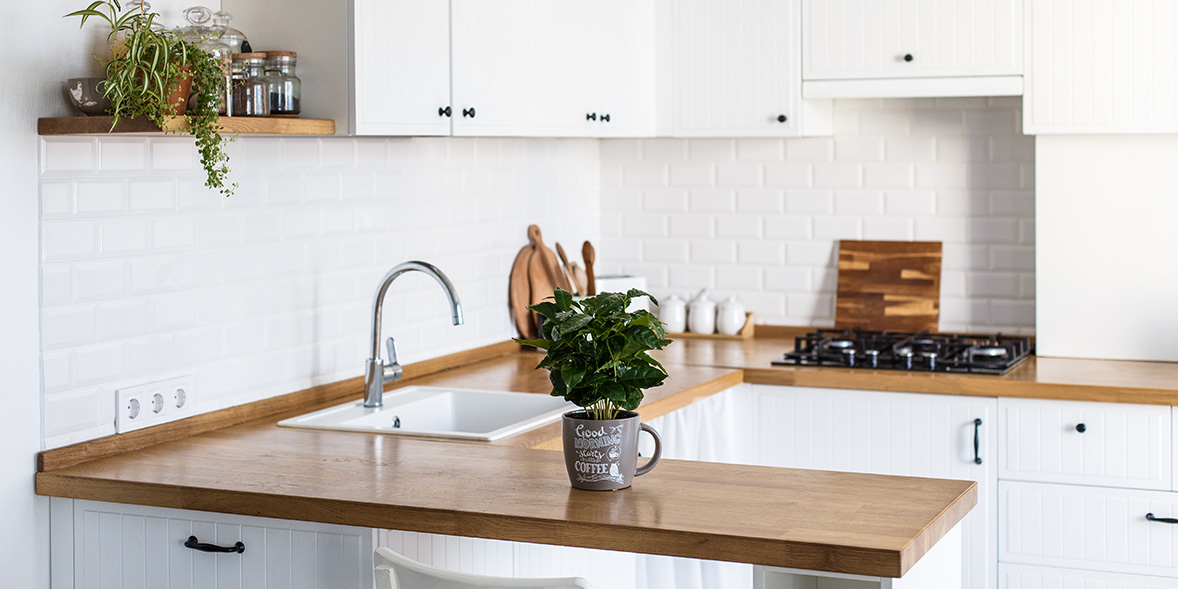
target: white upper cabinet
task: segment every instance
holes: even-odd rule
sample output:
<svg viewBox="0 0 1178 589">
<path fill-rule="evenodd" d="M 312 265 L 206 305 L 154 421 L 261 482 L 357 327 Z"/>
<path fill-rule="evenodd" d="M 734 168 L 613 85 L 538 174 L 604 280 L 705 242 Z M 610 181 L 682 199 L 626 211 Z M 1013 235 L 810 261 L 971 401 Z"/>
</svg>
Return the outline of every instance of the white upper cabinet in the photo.
<svg viewBox="0 0 1178 589">
<path fill-rule="evenodd" d="M 448 1 L 396 2 L 358 1 L 353 4 L 355 23 L 353 41 L 355 98 L 352 133 L 362 135 L 450 135 L 452 121 L 446 114 L 450 104 L 450 6 Z"/>
<path fill-rule="evenodd" d="M 1022 94 L 1023 52 L 1023 0 L 803 0 L 805 57 L 803 65 L 804 97 L 825 97 L 1004 95 Z"/>
<path fill-rule="evenodd" d="M 1028 43 L 1028 85 L 1024 100 L 1024 130 L 1030 134 L 1061 133 L 1176 133 L 1178 129 L 1178 48 L 1174 36 L 1178 26 L 1178 7 L 1174 2 L 1149 0 L 1028 0 L 1030 7 Z"/>
<path fill-rule="evenodd" d="M 653 0 L 356 0 L 352 1 L 353 133 L 361 135 L 421 135 L 594 137 L 651 135 L 653 131 Z"/>
<path fill-rule="evenodd" d="M 684 137 L 719 136 L 797 136 L 801 134 L 800 57 L 801 53 L 800 0 L 675 0 L 661 7 L 659 18 L 669 21 L 669 30 L 661 52 L 659 66 L 671 70 L 669 78 L 664 78 L 664 95 L 658 105 L 669 112 L 669 131 L 662 129 L 660 134 Z"/>
</svg>

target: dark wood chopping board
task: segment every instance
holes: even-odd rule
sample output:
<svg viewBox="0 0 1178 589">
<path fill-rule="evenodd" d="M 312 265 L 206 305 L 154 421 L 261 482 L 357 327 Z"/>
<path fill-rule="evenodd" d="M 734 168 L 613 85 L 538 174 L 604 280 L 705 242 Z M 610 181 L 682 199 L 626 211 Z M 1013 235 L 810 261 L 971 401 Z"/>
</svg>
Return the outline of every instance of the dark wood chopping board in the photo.
<svg viewBox="0 0 1178 589">
<path fill-rule="evenodd" d="M 855 241 L 845 240 L 839 242 L 837 295 L 835 326 L 842 329 L 858 327 L 862 329 L 918 332 L 938 330 L 939 319 L 942 243 L 937 242 Z"/>
</svg>

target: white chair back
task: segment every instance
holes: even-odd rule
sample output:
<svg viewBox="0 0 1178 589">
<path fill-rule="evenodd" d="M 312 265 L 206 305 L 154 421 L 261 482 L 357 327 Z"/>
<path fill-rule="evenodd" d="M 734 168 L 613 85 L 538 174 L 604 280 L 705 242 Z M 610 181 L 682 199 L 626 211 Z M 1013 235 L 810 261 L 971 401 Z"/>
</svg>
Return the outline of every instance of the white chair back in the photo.
<svg viewBox="0 0 1178 589">
<path fill-rule="evenodd" d="M 523 588 L 538 589 L 592 589 L 590 584 L 584 579 L 578 577 L 560 578 L 513 578 L 495 577 L 452 572 L 424 565 L 403 556 L 386 547 L 378 547 L 374 553 L 376 584 L 377 589 L 519 589 Z"/>
</svg>

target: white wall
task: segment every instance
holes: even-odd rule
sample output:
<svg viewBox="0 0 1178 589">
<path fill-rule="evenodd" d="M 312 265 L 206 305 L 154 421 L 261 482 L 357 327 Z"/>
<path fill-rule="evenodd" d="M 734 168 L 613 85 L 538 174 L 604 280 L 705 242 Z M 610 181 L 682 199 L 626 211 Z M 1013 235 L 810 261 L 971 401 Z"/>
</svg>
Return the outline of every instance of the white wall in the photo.
<svg viewBox="0 0 1178 589">
<path fill-rule="evenodd" d="M 42 141 L 44 435 L 47 448 L 113 434 L 116 389 L 191 373 L 196 379 L 195 411 L 204 412 L 361 375 L 370 350 L 370 307 L 378 279 L 396 263 L 415 258 L 435 263 L 453 280 L 464 307 L 466 325 L 452 327 L 443 293 L 434 281 L 416 272 L 400 278 L 388 293 L 384 309 L 384 335 L 396 338 L 403 363 L 505 340 L 514 335 L 507 311 L 507 279 L 514 256 L 527 241 L 526 226 L 538 223 L 550 248 L 557 240 L 569 245 L 598 239 L 598 149 L 593 140 L 273 138 L 240 137 L 232 145 L 230 165 L 238 193 L 228 199 L 205 189 L 192 141 L 184 138 L 52 137 Z"/>
<path fill-rule="evenodd" d="M 1056 136 L 1044 135 L 1037 138 L 1037 271 L 1039 311 L 1037 326 L 1037 354 L 1049 356 L 1142 360 L 1178 361 L 1178 233 L 1175 229 L 1178 207 L 1178 136 Z"/>
<path fill-rule="evenodd" d="M 797 139 L 602 140 L 602 244 L 603 272 L 622 271 L 646 275 L 653 294 L 686 296 L 707 287 L 720 296 L 736 293 L 761 323 L 832 326 L 837 279 L 835 243 L 840 239 L 925 240 L 944 242 L 941 313 L 941 330 L 1032 333 L 1035 325 L 1034 138 L 1021 135 L 1020 98 L 957 98 L 947 99 L 835 101 L 835 136 Z"/>
</svg>

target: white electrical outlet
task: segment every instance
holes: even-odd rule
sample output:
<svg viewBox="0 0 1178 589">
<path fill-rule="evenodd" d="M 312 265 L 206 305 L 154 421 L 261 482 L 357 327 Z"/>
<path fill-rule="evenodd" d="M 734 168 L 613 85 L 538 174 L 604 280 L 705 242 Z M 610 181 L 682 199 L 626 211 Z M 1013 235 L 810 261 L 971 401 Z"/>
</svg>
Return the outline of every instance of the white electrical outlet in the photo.
<svg viewBox="0 0 1178 589">
<path fill-rule="evenodd" d="M 195 394 L 194 379 L 191 374 L 166 380 L 116 390 L 116 433 L 122 433 L 168 422 L 193 415 L 192 405 Z"/>
</svg>

